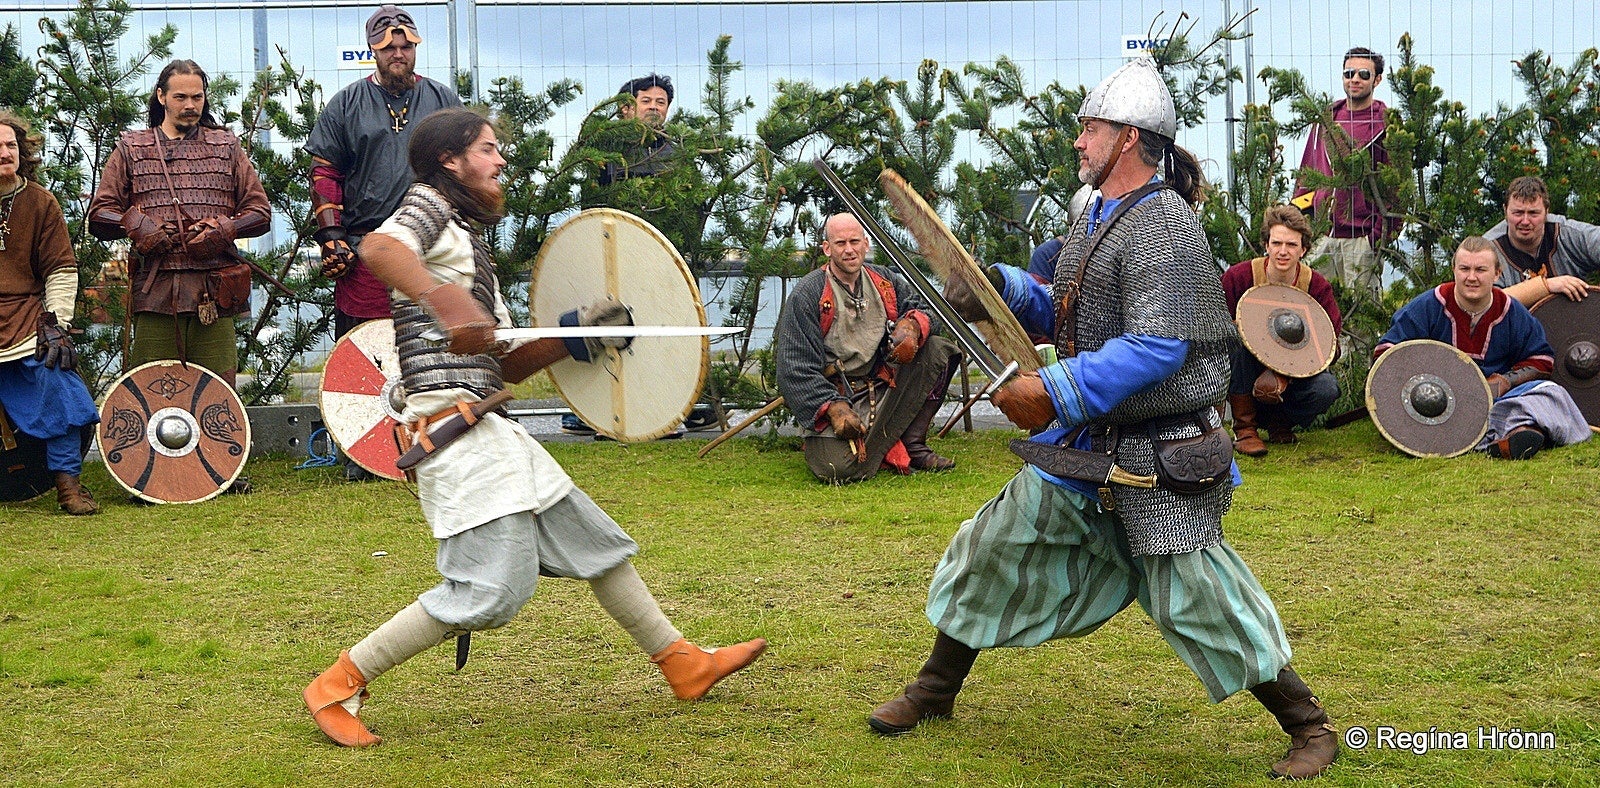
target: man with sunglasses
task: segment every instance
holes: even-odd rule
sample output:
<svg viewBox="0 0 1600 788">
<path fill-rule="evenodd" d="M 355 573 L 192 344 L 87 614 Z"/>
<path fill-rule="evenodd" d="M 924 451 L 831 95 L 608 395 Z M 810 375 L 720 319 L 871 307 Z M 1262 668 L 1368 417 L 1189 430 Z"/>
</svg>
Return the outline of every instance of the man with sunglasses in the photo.
<svg viewBox="0 0 1600 788">
<path fill-rule="evenodd" d="M 1393 238 L 1399 230 L 1399 220 L 1384 215 L 1382 204 L 1373 202 L 1376 169 L 1391 162 L 1384 145 L 1386 105 L 1374 97 L 1374 90 L 1383 81 L 1384 57 L 1364 47 L 1354 47 L 1344 54 L 1342 75 L 1345 98 L 1334 103 L 1327 112 L 1336 127 L 1317 126 L 1308 139 L 1300 166 L 1327 176 L 1335 175 L 1334 161 L 1342 161 L 1361 152 L 1369 153 L 1372 170 L 1358 183 L 1336 189 L 1313 189 L 1299 182 L 1292 202 L 1303 210 L 1314 209 L 1332 221 L 1329 234 L 1321 239 L 1310 255 L 1321 273 L 1349 289 L 1364 290 L 1376 299 L 1380 293 L 1381 263 L 1375 250 L 1378 242 Z"/>
<path fill-rule="evenodd" d="M 393 4 L 384 4 L 368 18 L 364 30 L 376 64 L 374 72 L 340 90 L 324 107 L 304 147 L 312 157 L 310 177 L 323 274 L 334 281 L 334 335 L 336 340 L 364 321 L 391 317 L 388 289 L 362 262 L 356 251 L 364 237 L 395 211 L 412 179 L 406 149 L 415 123 L 438 110 L 462 106 L 461 100 L 449 86 L 415 73 L 417 47 L 422 40 L 411 14 Z M 375 478 L 353 462 L 346 466 L 346 477 L 354 482 Z"/>
</svg>

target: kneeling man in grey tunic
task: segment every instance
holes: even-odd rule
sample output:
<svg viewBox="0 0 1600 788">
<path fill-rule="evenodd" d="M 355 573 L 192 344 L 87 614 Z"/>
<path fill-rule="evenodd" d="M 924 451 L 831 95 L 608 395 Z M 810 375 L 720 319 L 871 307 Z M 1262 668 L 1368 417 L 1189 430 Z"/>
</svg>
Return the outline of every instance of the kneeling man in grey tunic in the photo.
<svg viewBox="0 0 1600 788">
<path fill-rule="evenodd" d="M 1218 411 L 1229 383 L 1229 353 L 1237 340 L 1207 243 L 1192 206 L 1205 187 L 1196 159 L 1173 143 L 1176 125 L 1173 101 L 1153 63 L 1141 58 L 1118 70 L 1086 97 L 1080 114 L 1079 177 L 1101 194 L 1068 233 L 1052 287 L 1005 294 L 1013 312 L 1056 316 L 1050 330 L 1062 361 L 1021 376 L 995 393 L 993 401 L 1018 427 L 1040 431 L 1031 441 L 1012 441 L 1027 466 L 961 527 L 934 572 L 925 613 L 937 630 L 931 656 L 903 694 L 872 711 L 869 725 L 880 734 L 907 733 L 925 719 L 950 716 L 963 682 L 982 648 L 1033 646 L 1056 638 L 1086 636 L 1136 600 L 1216 702 L 1249 689 L 1292 738 L 1287 756 L 1271 767 L 1276 777 L 1303 778 L 1321 775 L 1338 753 L 1338 738 L 1319 702 L 1292 669 L 1284 629 L 1266 592 L 1221 534 L 1237 472 Z M 1035 298 L 1058 309 L 1026 309 Z"/>
<path fill-rule="evenodd" d="M 629 561 L 638 545 L 570 479 L 564 470 L 517 422 L 492 411 L 507 382 L 517 382 L 570 355 L 584 362 L 604 355 L 603 340 L 540 339 L 503 349 L 492 332 L 511 323 L 495 278 L 492 253 L 481 231 L 501 218 L 503 201 L 497 179 L 505 163 L 488 120 L 466 109 L 450 109 L 421 121 L 409 145 L 410 163 L 416 179 L 396 213 L 365 240 L 361 253 L 369 268 L 392 288 L 395 330 L 410 434 L 425 456 L 415 467 L 418 496 L 438 544 L 437 566 L 444 579 L 348 650 L 304 690 L 304 699 L 318 727 L 341 746 L 366 747 L 381 742 L 358 717 L 368 683 L 405 660 L 454 636 L 505 625 L 531 597 L 541 575 L 587 580 L 601 605 L 661 670 L 677 698 L 698 700 L 718 681 L 753 662 L 766 647 L 763 638 L 709 651 L 687 641 L 665 616 Z M 609 300 L 575 310 L 577 325 L 627 324 L 627 308 Z M 422 333 L 435 325 L 448 335 L 448 347 L 429 344 Z"/>
</svg>

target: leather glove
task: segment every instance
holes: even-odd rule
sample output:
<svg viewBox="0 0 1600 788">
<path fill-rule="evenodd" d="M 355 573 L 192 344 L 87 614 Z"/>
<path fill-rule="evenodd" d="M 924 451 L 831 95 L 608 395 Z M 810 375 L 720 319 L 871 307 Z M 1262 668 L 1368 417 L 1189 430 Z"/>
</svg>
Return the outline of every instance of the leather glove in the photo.
<svg viewBox="0 0 1600 788">
<path fill-rule="evenodd" d="M 177 228 L 171 223 L 159 224 L 152 218 L 137 208 L 130 208 L 122 215 L 121 226 L 132 242 L 135 249 L 140 255 L 149 256 L 170 253 L 177 245 Z"/>
<path fill-rule="evenodd" d="M 440 328 L 448 334 L 450 352 L 462 355 L 482 354 L 497 344 L 493 332 L 497 322 L 476 301 L 467 289 L 454 283 L 439 283 L 421 293 L 418 300 L 435 318 Z"/>
<path fill-rule="evenodd" d="M 321 259 L 321 274 L 328 279 L 337 279 L 348 273 L 349 269 L 356 261 L 356 256 L 349 244 L 346 230 L 342 226 L 335 225 L 318 229 L 312 238 L 319 243 Z"/>
<path fill-rule="evenodd" d="M 605 298 L 561 315 L 557 323 L 563 326 L 630 326 L 634 324 L 631 312 L 625 304 L 610 298 Z M 604 357 L 606 348 L 625 349 L 632 343 L 633 337 L 584 337 L 564 339 L 573 358 L 580 361 L 592 361 Z"/>
<path fill-rule="evenodd" d="M 72 370 L 76 368 L 77 356 L 75 348 L 67 331 L 59 325 L 56 314 L 47 310 L 39 316 L 34 358 L 49 368 Z"/>
<path fill-rule="evenodd" d="M 845 440 L 858 440 L 864 438 L 866 433 L 866 428 L 854 411 L 849 402 L 841 399 L 830 402 L 826 410 L 826 414 L 835 436 Z"/>
<path fill-rule="evenodd" d="M 991 395 L 991 402 L 998 408 L 1016 425 L 1024 430 L 1033 431 L 1041 428 L 1056 419 L 1056 412 L 1052 401 L 1039 375 L 1035 372 L 1022 373 Z"/>
<path fill-rule="evenodd" d="M 911 363 L 924 342 L 919 324 L 912 318 L 908 316 L 899 319 L 895 324 L 888 338 L 889 351 L 888 356 L 896 364 L 903 365 Z"/>
<path fill-rule="evenodd" d="M 1486 379 L 1493 395 L 1494 399 L 1498 399 L 1510 391 L 1514 386 L 1506 376 L 1497 373 L 1489 376 Z"/>
<path fill-rule="evenodd" d="M 1271 369 L 1265 369 L 1254 382 L 1252 390 L 1253 399 L 1266 404 L 1282 404 L 1283 400 L 1282 396 L 1288 385 L 1288 379 Z"/>
<path fill-rule="evenodd" d="M 207 259 L 219 256 L 233 244 L 236 234 L 233 220 L 224 216 L 214 216 L 199 220 L 191 226 L 191 234 L 187 243 L 188 252 L 196 259 Z"/>
</svg>

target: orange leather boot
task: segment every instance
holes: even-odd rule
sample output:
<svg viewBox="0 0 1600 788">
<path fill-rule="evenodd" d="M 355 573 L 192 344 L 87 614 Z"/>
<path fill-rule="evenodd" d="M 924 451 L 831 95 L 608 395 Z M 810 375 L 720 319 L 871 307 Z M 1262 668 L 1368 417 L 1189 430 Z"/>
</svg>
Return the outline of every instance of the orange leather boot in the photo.
<svg viewBox="0 0 1600 788">
<path fill-rule="evenodd" d="M 761 638 L 726 647 L 706 650 L 682 638 L 649 658 L 658 666 L 679 700 L 696 700 L 704 696 L 714 684 L 754 662 L 763 653 L 767 643 Z"/>
<path fill-rule="evenodd" d="M 370 696 L 366 689 L 367 681 L 353 662 L 347 650 L 341 652 L 338 661 L 310 683 L 303 692 L 305 702 L 316 724 L 330 738 L 340 745 L 348 747 L 369 747 L 380 743 L 382 739 L 369 731 L 358 718 L 357 713 L 350 712 L 342 703 L 352 698 L 363 700 Z"/>
</svg>

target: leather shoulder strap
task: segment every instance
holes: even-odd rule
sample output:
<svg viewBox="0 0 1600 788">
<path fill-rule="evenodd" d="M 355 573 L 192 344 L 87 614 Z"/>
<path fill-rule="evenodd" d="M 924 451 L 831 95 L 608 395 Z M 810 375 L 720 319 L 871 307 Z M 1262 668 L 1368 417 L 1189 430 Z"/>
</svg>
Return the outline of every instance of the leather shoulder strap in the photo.
<svg viewBox="0 0 1600 788">
<path fill-rule="evenodd" d="M 1079 261 L 1074 277 L 1066 286 L 1066 292 L 1060 295 L 1060 305 L 1057 312 L 1056 330 L 1057 336 L 1066 331 L 1066 351 L 1068 356 L 1075 355 L 1076 302 L 1080 293 L 1088 262 L 1102 241 L 1109 235 L 1112 228 L 1130 209 L 1149 195 L 1162 189 L 1172 189 L 1167 183 L 1158 181 L 1146 184 L 1124 196 L 1112 213 L 1098 228 Z"/>
</svg>

